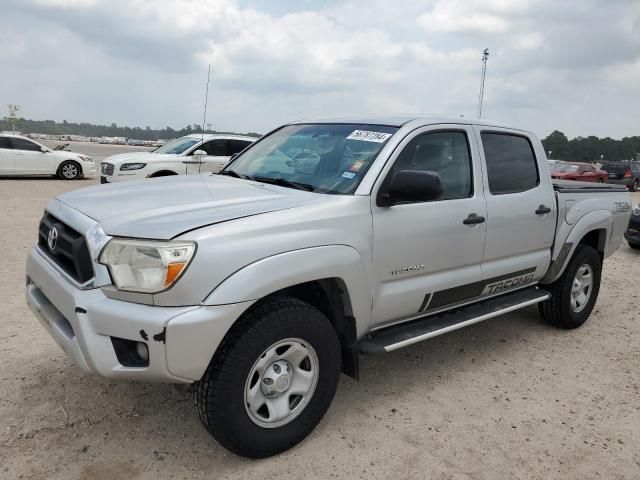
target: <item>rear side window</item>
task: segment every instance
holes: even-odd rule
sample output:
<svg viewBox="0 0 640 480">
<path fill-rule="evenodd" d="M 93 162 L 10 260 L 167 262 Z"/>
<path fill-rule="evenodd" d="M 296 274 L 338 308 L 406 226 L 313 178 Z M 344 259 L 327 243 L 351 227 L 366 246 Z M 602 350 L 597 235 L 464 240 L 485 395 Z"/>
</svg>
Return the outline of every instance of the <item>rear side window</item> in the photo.
<svg viewBox="0 0 640 480">
<path fill-rule="evenodd" d="M 0 137 L 0 148 L 5 149 L 12 149 L 9 139 L 6 137 Z"/>
<path fill-rule="evenodd" d="M 486 162 L 490 192 L 495 195 L 522 192 L 536 187 L 539 183 L 539 177 L 536 159 L 531 145 L 527 137 L 509 134 L 490 132 L 482 132 L 481 136 Z"/>
<path fill-rule="evenodd" d="M 246 148 L 246 147 L 252 143 L 248 141 L 238 140 L 229 140 L 227 143 L 227 155 L 231 156 L 236 154 L 240 152 Z"/>
</svg>

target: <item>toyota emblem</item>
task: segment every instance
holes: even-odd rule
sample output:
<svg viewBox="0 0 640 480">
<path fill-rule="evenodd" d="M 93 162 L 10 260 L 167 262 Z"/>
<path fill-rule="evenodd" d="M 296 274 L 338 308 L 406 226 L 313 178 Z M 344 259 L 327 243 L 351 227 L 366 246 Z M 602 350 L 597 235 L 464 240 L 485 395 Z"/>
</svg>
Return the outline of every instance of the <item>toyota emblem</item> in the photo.
<svg viewBox="0 0 640 480">
<path fill-rule="evenodd" d="M 57 243 L 58 235 L 58 231 L 55 226 L 51 227 L 48 233 L 47 242 L 49 248 L 52 252 L 55 250 Z"/>
</svg>

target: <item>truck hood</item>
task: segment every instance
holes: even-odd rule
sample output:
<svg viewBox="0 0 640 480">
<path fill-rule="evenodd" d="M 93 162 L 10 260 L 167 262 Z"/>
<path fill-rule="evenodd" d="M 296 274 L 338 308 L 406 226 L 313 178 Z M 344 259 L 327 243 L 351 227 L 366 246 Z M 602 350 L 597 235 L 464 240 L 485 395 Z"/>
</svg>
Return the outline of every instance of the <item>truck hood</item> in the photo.
<svg viewBox="0 0 640 480">
<path fill-rule="evenodd" d="M 61 202 L 77 210 L 100 223 L 106 234 L 112 236 L 168 240 L 188 231 L 214 224 L 250 216 L 307 205 L 321 201 L 324 195 L 229 177 L 209 174 L 165 177 L 154 179 L 99 185 L 68 192 L 55 198 Z"/>
</svg>

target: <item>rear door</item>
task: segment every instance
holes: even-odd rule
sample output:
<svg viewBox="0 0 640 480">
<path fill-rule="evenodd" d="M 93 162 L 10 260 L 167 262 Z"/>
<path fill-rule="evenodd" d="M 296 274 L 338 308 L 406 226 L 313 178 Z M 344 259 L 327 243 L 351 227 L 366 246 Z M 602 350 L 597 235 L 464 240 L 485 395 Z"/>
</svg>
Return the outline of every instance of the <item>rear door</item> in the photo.
<svg viewBox="0 0 640 480">
<path fill-rule="evenodd" d="M 479 294 L 478 287 L 482 275 L 481 267 L 486 231 L 486 211 L 477 146 L 471 127 L 464 125 L 438 125 L 418 129 L 407 136 L 395 151 L 379 178 L 371 197 L 374 233 L 373 249 L 374 287 L 373 323 L 379 325 L 424 315 L 470 299 Z M 434 201 L 405 203 L 389 206 L 378 206 L 377 197 L 395 172 L 400 170 L 420 170 L 436 172 L 440 175 L 444 192 L 440 199 Z M 464 223 L 471 216 L 480 222 Z"/>
<path fill-rule="evenodd" d="M 482 264 L 483 276 L 491 293 L 498 293 L 501 289 L 524 285 L 542 277 L 548 268 L 555 231 L 555 215 L 556 205 L 550 175 L 540 175 L 538 158 L 545 162 L 545 155 L 539 141 L 521 132 L 495 128 L 476 126 L 475 130 L 482 146 L 481 153 L 486 171 L 484 183 L 488 215 L 486 240 Z"/>
<path fill-rule="evenodd" d="M 41 146 L 27 139 L 14 137 L 9 137 L 13 148 L 15 173 L 28 175 L 33 174 L 55 174 L 55 160 L 52 155 L 42 151 Z"/>
<path fill-rule="evenodd" d="M 13 149 L 10 141 L 8 137 L 4 137 L 0 136 L 0 175 L 6 175 L 13 174 L 15 170 L 14 167 L 14 158 Z"/>
</svg>

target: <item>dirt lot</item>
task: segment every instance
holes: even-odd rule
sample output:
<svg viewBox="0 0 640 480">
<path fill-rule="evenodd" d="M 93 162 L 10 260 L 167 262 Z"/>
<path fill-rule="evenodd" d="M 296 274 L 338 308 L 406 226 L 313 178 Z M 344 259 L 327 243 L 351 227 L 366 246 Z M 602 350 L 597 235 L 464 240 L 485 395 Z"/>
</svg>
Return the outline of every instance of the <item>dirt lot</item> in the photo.
<svg viewBox="0 0 640 480">
<path fill-rule="evenodd" d="M 0 244 L 4 253 L 0 268 L 0 447 L 0 479 L 29 478 L 122 480 L 127 479 L 203 478 L 228 479 L 386 478 L 401 479 L 636 479 L 640 478 L 640 343 L 639 306 L 640 255 L 625 246 L 605 264 L 601 294 L 591 320 L 578 331 L 562 331 L 543 324 L 534 308 L 508 315 L 384 356 L 363 357 L 360 382 L 343 377 L 333 405 L 322 423 L 304 443 L 281 456 L 261 461 L 245 461 L 225 451 L 204 431 L 194 413 L 189 395 L 167 385 L 114 382 L 84 375 L 70 363 L 29 312 L 24 301 L 24 261 L 35 239 L 37 224 L 47 200 L 59 193 L 97 183 L 96 178 L 78 181 L 0 179 Z"/>
</svg>

